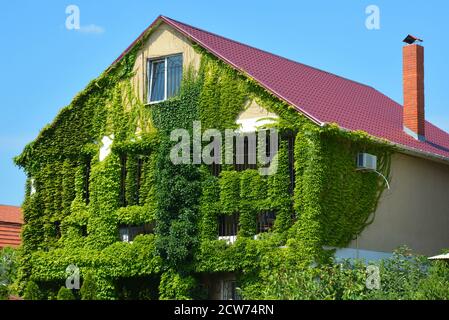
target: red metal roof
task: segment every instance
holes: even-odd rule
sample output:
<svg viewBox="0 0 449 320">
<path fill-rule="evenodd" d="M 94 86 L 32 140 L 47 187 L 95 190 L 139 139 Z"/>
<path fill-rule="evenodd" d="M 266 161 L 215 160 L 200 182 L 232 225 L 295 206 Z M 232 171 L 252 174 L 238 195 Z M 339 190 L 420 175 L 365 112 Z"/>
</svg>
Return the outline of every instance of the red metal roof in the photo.
<svg viewBox="0 0 449 320">
<path fill-rule="evenodd" d="M 20 238 L 21 228 L 23 221 L 21 209 L 20 207 L 0 205 L 0 248 L 5 247 L 15 247 L 19 246 L 21 242 Z"/>
<path fill-rule="evenodd" d="M 0 205 L 0 223 L 2 222 L 18 224 L 23 224 L 22 212 L 20 207 L 4 205 Z"/>
<path fill-rule="evenodd" d="M 269 91 L 291 105 L 318 124 L 335 123 L 347 130 L 362 130 L 376 137 L 386 139 L 405 148 L 443 158 L 449 161 L 449 134 L 430 123 L 426 121 L 426 141 L 418 141 L 404 132 L 402 122 L 403 106 L 373 88 L 309 66 L 275 55 L 180 22 L 160 15 L 141 36 L 160 22 L 165 22 L 208 51 L 240 71 L 248 75 Z M 140 38 L 139 37 L 116 61 L 120 59 Z"/>
</svg>

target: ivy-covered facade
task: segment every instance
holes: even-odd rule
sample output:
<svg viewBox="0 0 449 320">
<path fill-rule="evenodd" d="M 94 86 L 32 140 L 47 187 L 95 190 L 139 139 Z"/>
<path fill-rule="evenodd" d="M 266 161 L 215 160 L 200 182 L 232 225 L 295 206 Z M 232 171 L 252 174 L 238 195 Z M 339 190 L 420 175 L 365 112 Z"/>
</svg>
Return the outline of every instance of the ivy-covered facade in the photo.
<svg viewBox="0 0 449 320">
<path fill-rule="evenodd" d="M 79 93 L 14 161 L 26 171 L 28 178 L 23 209 L 25 222 L 18 283 L 20 292 L 26 295 L 28 287 L 38 288 L 41 299 L 54 299 L 67 279 L 67 266 L 78 266 L 84 288 L 76 294 L 82 299 L 200 299 L 216 297 L 212 292 L 218 283 L 226 283 L 241 298 L 256 298 L 273 269 L 280 270 L 285 267 L 308 268 L 315 263 L 326 263 L 333 252 L 330 247 L 344 247 L 371 222 L 380 196 L 385 188 L 385 181 L 377 173 L 357 171 L 355 159 L 359 151 L 377 155 L 379 172 L 388 177 L 393 146 L 365 133 L 341 130 L 337 125 L 318 125 L 256 82 L 192 41 L 191 45 L 200 58 L 199 66 L 183 64 L 181 85 L 177 94 L 156 103 L 148 103 L 136 93 L 135 71 L 136 59 L 157 26 L 154 26 L 118 61 Z M 280 134 L 277 171 L 274 175 L 261 176 L 256 167 L 243 168 L 225 164 L 218 167 L 204 164 L 173 164 L 169 152 L 177 142 L 171 141 L 170 134 L 175 128 L 193 132 L 193 123 L 200 120 L 202 132 L 208 129 L 238 129 L 237 120 L 250 101 L 278 117 L 274 125 Z M 222 237 L 234 233 L 237 239 L 231 243 Z M 110 151 L 103 153 L 110 142 Z M 261 220 L 270 223 L 261 227 Z"/>
</svg>

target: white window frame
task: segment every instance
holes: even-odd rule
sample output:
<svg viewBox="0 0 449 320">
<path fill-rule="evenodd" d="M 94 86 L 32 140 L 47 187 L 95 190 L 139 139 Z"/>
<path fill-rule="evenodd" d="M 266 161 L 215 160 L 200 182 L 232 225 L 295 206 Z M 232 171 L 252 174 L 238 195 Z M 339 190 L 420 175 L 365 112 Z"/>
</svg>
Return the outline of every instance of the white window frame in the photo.
<svg viewBox="0 0 449 320">
<path fill-rule="evenodd" d="M 168 82 L 168 58 L 171 57 L 181 55 L 182 59 L 183 58 L 182 53 L 175 53 L 177 54 L 172 54 L 164 57 L 160 57 L 150 58 L 147 61 L 147 83 L 149 84 L 147 88 L 147 103 L 150 104 L 154 104 L 162 102 L 167 100 L 167 94 L 168 90 L 167 86 Z M 152 64 L 156 62 L 160 62 L 164 60 L 164 97 L 162 100 L 152 101 L 151 102 L 152 84 L 153 79 L 152 75 L 153 69 Z"/>
</svg>

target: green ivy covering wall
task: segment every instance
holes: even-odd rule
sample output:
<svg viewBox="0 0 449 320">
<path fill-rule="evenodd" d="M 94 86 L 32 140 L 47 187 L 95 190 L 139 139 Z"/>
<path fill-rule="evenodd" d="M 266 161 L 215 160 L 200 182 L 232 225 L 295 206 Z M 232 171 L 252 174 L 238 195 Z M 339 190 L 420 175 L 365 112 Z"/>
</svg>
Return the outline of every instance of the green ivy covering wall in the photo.
<svg viewBox="0 0 449 320">
<path fill-rule="evenodd" d="M 199 289 L 200 275 L 217 272 L 234 272 L 238 275 L 243 296 L 256 297 L 271 269 L 282 270 L 283 265 L 306 267 L 313 262 L 324 262 L 329 253 L 322 249 L 323 245 L 343 247 L 369 224 L 385 184 L 376 174 L 355 171 L 355 156 L 360 150 L 378 155 L 381 172 L 388 177 L 391 146 L 360 132 L 344 132 L 334 125 L 318 127 L 288 105 L 270 94 L 249 77 L 234 70 L 202 49 L 195 47 L 203 57 L 198 73 L 186 66 L 179 96 L 147 107 L 135 96 L 130 80 L 139 44 L 121 60 L 122 61 L 95 80 L 66 107 L 14 161 L 29 175 L 23 207 L 25 220 L 18 286 L 22 294 L 37 286 L 41 297 L 54 299 L 65 282 L 67 265 L 74 264 L 80 268 L 82 278 L 88 278 L 89 290 L 85 289 L 85 299 L 116 299 L 129 296 L 157 296 L 163 299 L 187 299 L 204 297 Z M 295 135 L 294 148 L 295 189 L 291 194 L 288 144 L 282 139 L 277 157 L 278 165 L 275 175 L 261 176 L 255 169 L 238 172 L 230 165 L 223 165 L 220 177 L 214 177 L 206 165 L 174 165 L 169 159 L 170 149 L 176 142 L 170 141 L 170 130 L 182 128 L 192 132 L 192 121 L 201 121 L 202 130 L 236 128 L 236 119 L 251 99 L 280 117 L 275 124 L 282 136 Z M 239 231 L 236 243 L 229 245 L 218 239 L 218 220 L 220 215 L 239 214 Z M 118 225 L 139 225 L 145 223 L 155 223 L 155 234 L 138 235 L 132 243 L 119 242 Z M 257 215 L 268 211 L 277 213 L 274 229 L 255 240 Z M 113 136 L 112 153 L 100 163 L 99 154 L 103 136 Z M 132 284 L 143 278 L 148 288 L 159 288 L 156 294 L 129 294 L 129 290 L 145 290 Z M 139 189 L 136 184 L 139 162 L 142 166 Z M 123 169 L 127 172 L 125 182 L 121 181 Z"/>
</svg>

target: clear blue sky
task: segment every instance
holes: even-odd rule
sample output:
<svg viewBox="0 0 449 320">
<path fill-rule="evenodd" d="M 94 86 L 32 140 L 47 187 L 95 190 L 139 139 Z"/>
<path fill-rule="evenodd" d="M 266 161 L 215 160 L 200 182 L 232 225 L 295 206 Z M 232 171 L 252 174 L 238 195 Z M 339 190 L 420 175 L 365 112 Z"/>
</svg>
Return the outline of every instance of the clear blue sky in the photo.
<svg viewBox="0 0 449 320">
<path fill-rule="evenodd" d="M 23 201 L 25 174 L 13 165 L 12 158 L 20 153 L 24 146 L 36 136 L 41 128 L 52 120 L 60 108 L 70 103 L 72 97 L 101 72 L 160 14 L 167 16 L 324 70 L 373 86 L 398 102 L 402 102 L 401 57 L 402 39 L 409 33 L 423 38 L 426 51 L 426 118 L 449 132 L 449 41 L 445 39 L 448 31 L 449 1 L 379 0 L 295 1 L 247 1 L 237 0 L 216 1 L 134 0 L 120 1 L 93 0 L 53 1 L 18 0 L 2 2 L 0 9 L 0 109 L 0 204 L 20 205 Z M 80 7 L 81 31 L 70 31 L 65 28 L 66 6 L 74 4 Z M 380 8 L 380 30 L 367 30 L 365 8 L 372 3 Z"/>
</svg>

